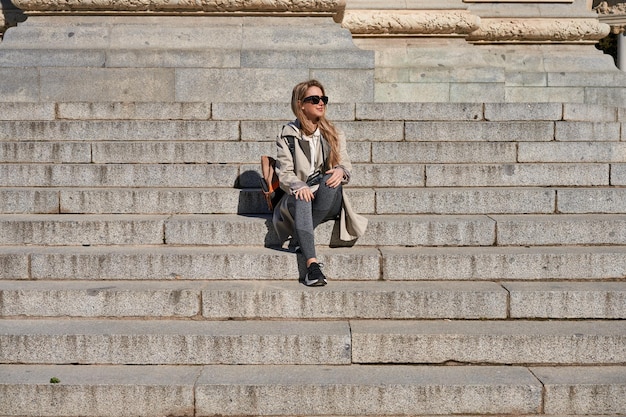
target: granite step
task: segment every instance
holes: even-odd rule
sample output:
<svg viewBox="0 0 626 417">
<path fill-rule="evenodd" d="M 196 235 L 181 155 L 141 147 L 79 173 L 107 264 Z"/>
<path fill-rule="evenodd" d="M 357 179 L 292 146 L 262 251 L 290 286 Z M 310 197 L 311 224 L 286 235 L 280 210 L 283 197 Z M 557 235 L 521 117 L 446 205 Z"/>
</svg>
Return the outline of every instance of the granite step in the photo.
<svg viewBox="0 0 626 417">
<path fill-rule="evenodd" d="M 201 366 L 106 366 L 0 365 L 0 372 L 4 377 L 1 386 L 0 406 L 7 416 L 27 415 L 88 417 L 107 416 L 120 417 L 132 414 L 138 416 L 166 415 L 197 416 L 223 415 L 234 416 L 246 415 L 267 416 L 324 415 L 342 416 L 375 415 L 381 416 L 455 414 L 480 415 L 555 415 L 576 417 L 586 415 L 613 415 L 626 413 L 626 371 L 620 366 L 584 367 L 509 367 L 487 366 L 475 367 L 407 366 L 403 365 L 385 366 L 266 366 L 258 365 L 236 366 L 221 365 Z M 309 401 L 290 401 L 283 398 L 305 398 Z M 48 381 L 56 377 L 60 382 L 54 385 Z"/>
<path fill-rule="evenodd" d="M 626 200 L 626 188 L 608 187 L 584 188 L 498 187 L 425 188 L 421 187 L 393 188 L 389 187 L 377 188 L 348 186 L 345 190 L 360 214 L 549 214 L 553 213 L 572 214 L 619 214 L 625 212 Z M 267 206 L 259 188 L 131 188 L 64 188 L 17 187 L 13 188 L 0 188 L 0 214 L 52 214 L 56 213 L 83 214 L 242 214 L 268 213 Z"/>
<path fill-rule="evenodd" d="M 559 285 L 564 281 L 593 281 L 593 286 L 602 282 L 622 282 L 626 277 L 626 246 L 462 247 L 390 247 L 370 248 L 357 246 L 350 248 L 338 248 L 318 247 L 319 258 L 325 265 L 325 272 L 332 281 L 488 281 L 530 283 L 545 281 Z M 41 246 L 29 245 L 26 250 L 23 246 L 0 246 L 0 280 L 85 280 L 89 281 L 112 280 L 118 281 L 171 280 L 229 280 L 292 281 L 303 275 L 302 261 L 294 254 L 280 249 L 244 246 L 177 246 L 167 245 L 145 246 Z"/>
<path fill-rule="evenodd" d="M 330 281 L 329 286 L 313 291 L 293 279 L 289 281 L 161 281 L 126 282 L 122 281 L 0 281 L 0 316 L 7 318 L 68 317 L 83 318 L 135 318 L 154 319 L 159 318 L 227 320 L 234 319 L 330 320 L 341 319 L 503 319 L 507 317 L 508 293 L 501 285 L 489 282 L 392 282 Z M 619 313 L 619 295 L 623 296 L 624 288 L 618 286 L 604 290 L 606 294 L 615 296 L 614 312 Z M 553 309 L 576 307 L 563 301 Z"/>
<path fill-rule="evenodd" d="M 391 363 L 406 364 L 411 363 L 434 364 L 458 363 L 465 364 L 568 365 L 621 365 L 626 363 L 626 324 L 621 321 L 526 321 L 522 320 L 506 321 L 403 321 L 385 320 L 381 321 L 351 321 L 352 343 L 352 359 L 354 363 L 372 364 Z"/>
<path fill-rule="evenodd" d="M 349 321 L 228 321 L 76 319 L 20 319 L 10 320 L 2 319 L 0 323 L 0 363 L 48 364 L 121 364 L 144 365 L 261 364 L 310 364 L 343 365 L 351 363 L 351 342 Z"/>
<path fill-rule="evenodd" d="M 214 415 L 235 416 L 247 415 L 264 416 L 322 415 L 343 416 L 375 415 L 379 416 L 453 414 L 483 415 L 488 414 L 513 415 L 538 413 L 542 410 L 544 387 L 529 369 L 520 367 L 440 367 L 418 366 L 263 366 L 259 365 L 237 366 L 220 365 L 210 366 L 74 366 L 0 365 L 0 373 L 4 376 L 1 385 L 0 407 L 8 416 L 25 415 L 92 417 L 105 415 L 113 417 L 132 415 L 148 417 L 153 415 L 208 416 Z M 586 391 L 606 385 L 610 391 L 601 403 L 589 404 L 584 409 L 602 411 L 613 400 L 613 410 L 624 410 L 624 384 L 620 367 L 585 372 L 585 378 L 595 381 L 591 386 L 580 386 Z M 578 406 L 580 399 L 569 397 L 556 386 L 551 386 L 549 407 Z M 561 377 L 557 380 L 564 386 L 579 387 L 577 381 L 582 379 L 582 372 Z M 48 383 L 52 377 L 61 381 L 57 384 Z M 554 375 L 546 368 L 546 379 Z"/>
<path fill-rule="evenodd" d="M 330 286 L 312 291 L 294 280 L 286 281 L 140 281 L 114 281 L 0 280 L 0 316 L 7 318 L 27 317 L 126 318 L 198 318 L 215 320 L 236 319 L 296 319 L 300 320 L 341 319 L 536 319 L 626 319 L 626 282 L 467 282 L 461 281 L 439 282 L 386 282 L 330 280 Z"/>
<path fill-rule="evenodd" d="M 160 245 L 263 246 L 281 244 L 268 216 L 206 215 L 57 215 L 0 215 L 0 245 Z M 359 245 L 367 246 L 386 245 L 419 246 L 489 246 L 495 243 L 495 222 L 487 216 L 427 216 L 413 215 L 391 216 L 370 216 L 367 234 L 359 239 Z M 333 232 L 335 222 L 322 223 L 315 231 L 320 243 L 338 243 Z"/>
</svg>

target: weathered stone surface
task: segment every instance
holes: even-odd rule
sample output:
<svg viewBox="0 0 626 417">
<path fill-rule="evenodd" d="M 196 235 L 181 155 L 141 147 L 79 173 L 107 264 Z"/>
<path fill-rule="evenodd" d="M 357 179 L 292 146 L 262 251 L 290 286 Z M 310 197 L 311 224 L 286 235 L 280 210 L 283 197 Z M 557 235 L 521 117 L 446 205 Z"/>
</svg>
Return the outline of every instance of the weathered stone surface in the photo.
<svg viewBox="0 0 626 417">
<path fill-rule="evenodd" d="M 563 113 L 563 105 L 555 103 L 485 103 L 485 119 L 489 121 L 513 121 L 517 120 L 526 121 L 552 121 L 561 120 Z"/>
<path fill-rule="evenodd" d="M 57 104 L 57 116 L 59 119 L 80 120 L 208 120 L 211 116 L 211 107 L 210 103 L 200 102 L 180 102 L 176 103 L 166 102 L 114 102 L 104 103 L 82 102 L 63 102 Z"/>
<path fill-rule="evenodd" d="M 468 103 L 356 103 L 356 117 L 360 120 L 419 120 L 430 121 L 443 120 L 447 121 L 454 120 L 478 120 L 482 119 L 483 110 L 481 105 Z"/>
<path fill-rule="evenodd" d="M 545 368 L 531 368 L 532 372 L 541 380 L 545 388 L 545 412 L 551 414 L 576 415 L 596 414 L 600 415 L 617 414 L 622 414 L 626 412 L 626 374 L 623 367 L 567 367 L 561 368 L 547 367 Z"/>
<path fill-rule="evenodd" d="M 517 141 L 521 142 L 528 141 L 550 141 L 554 139 L 554 122 L 544 121 L 525 121 L 517 122 L 406 122 L 406 139 L 410 141 L 502 141 L 510 142 Z"/>
<path fill-rule="evenodd" d="M 0 386 L 0 407 L 6 415 L 36 415 L 52 417 L 56 415 L 79 417 L 96 417 L 104 415 L 115 417 L 123 417 L 132 415 L 149 417 L 156 413 L 164 415 L 194 416 L 194 385 L 201 372 L 201 367 L 182 366 L 168 367 L 146 366 L 141 367 L 101 366 L 12 365 L 0 365 L 0 372 L 3 376 L 3 382 Z M 62 383 L 49 384 L 51 377 L 57 377 Z"/>
<path fill-rule="evenodd" d="M 563 103 L 563 120 L 570 121 L 602 122 L 613 122 L 618 121 L 616 111 L 616 109 L 608 106 L 590 104 L 568 103 Z"/>
<path fill-rule="evenodd" d="M 165 217 L 160 216 L 145 216 L 135 217 L 122 215 L 109 217 L 82 215 L 78 216 L 56 215 L 0 215 L 0 244 L 11 245 L 105 245 L 116 244 L 120 245 L 137 244 L 163 244 L 163 230 Z"/>
<path fill-rule="evenodd" d="M 614 122 L 587 122 L 581 121 L 577 122 L 571 121 L 565 122 L 556 122 L 555 139 L 559 141 L 620 141 L 620 123 Z"/>
<path fill-rule="evenodd" d="M 29 271 L 29 256 L 23 251 L 17 250 L 17 251 L 8 249 L 0 248 L 0 279 L 28 279 L 30 274 Z"/>
<path fill-rule="evenodd" d="M 609 184 L 609 164 L 580 164 L 538 163 L 534 164 L 507 164 L 499 165 L 495 164 L 469 165 L 426 165 L 426 185 L 430 187 L 478 187 L 501 186 L 592 186 Z M 611 176 L 612 184 L 616 185 L 612 178 L 617 177 L 618 182 L 620 177 L 611 169 Z"/>
<path fill-rule="evenodd" d="M 0 120 L 53 120 L 55 117 L 55 107 L 53 103 L 31 103 L 9 102 L 0 102 Z"/>
<path fill-rule="evenodd" d="M 568 282 L 546 283 L 503 283 L 504 287 L 510 292 L 511 318 L 522 318 L 579 319 L 583 318 L 608 319 L 623 319 L 626 315 L 626 284 L 622 282 L 596 282 L 592 283 L 576 282 Z"/>
<path fill-rule="evenodd" d="M 614 213 L 616 214 L 623 213 L 626 206 L 626 190 L 621 188 L 598 188 L 594 189 L 586 188 L 581 189 L 560 189 L 557 191 L 558 195 L 557 206 L 558 211 L 562 213 L 569 213 L 573 214 L 578 213 L 582 214 L 587 213 Z"/>
<path fill-rule="evenodd" d="M 38 70 L 35 68 L 18 68 L 2 67 L 0 70 L 0 78 L 3 82 L 0 85 L 0 101 L 5 102 L 37 102 L 40 98 L 40 82 Z M 0 128 L 0 132 L 4 130 Z"/>
<path fill-rule="evenodd" d="M 171 320 L 66 320 L 44 319 L 34 320 L 1 320 L 3 332 L 0 336 L 1 358 L 4 363 L 59 364 L 139 364 L 143 365 L 250 364 L 349 364 L 351 343 L 348 322 L 325 322 L 302 321 L 297 322 L 221 321 L 206 322 Z M 53 345 L 54 349 L 44 348 Z"/>
<path fill-rule="evenodd" d="M 504 245 L 626 245 L 626 215 L 577 215 L 538 215 L 516 216 L 493 216 L 497 223 L 498 235 L 498 244 Z"/>
<path fill-rule="evenodd" d="M 552 321 L 544 322 L 516 320 L 514 324 L 508 322 L 488 321 L 386 321 L 351 321 L 353 363 L 444 363 L 449 362 L 487 364 L 559 364 L 563 365 L 622 364 L 626 356 L 625 329 L 624 323 L 595 321 L 581 322 Z"/>
<path fill-rule="evenodd" d="M 143 282 L 139 283 L 127 282 L 106 283 L 98 282 L 65 282 L 39 281 L 35 282 L 13 281 L 0 281 L 0 314 L 4 317 L 18 316 L 23 317 L 86 317 L 101 318 L 108 317 L 175 318 L 192 317 L 201 314 L 200 295 L 201 288 L 198 284 L 182 282 Z"/>
<path fill-rule="evenodd" d="M 232 187 L 236 185 L 239 177 L 239 168 L 235 165 L 207 164 L 145 164 L 141 165 L 123 164 L 23 164 L 0 164 L 0 176 L 3 186 L 16 187 L 162 187 L 164 183 L 171 187 Z M 253 186 L 258 186 L 258 177 L 256 177 Z"/>
<path fill-rule="evenodd" d="M 556 192 L 552 190 L 524 188 L 520 189 L 512 188 L 497 189 L 487 188 L 426 188 L 420 189 L 382 188 L 376 190 L 376 214 L 469 214 L 506 213 L 551 213 L 555 211 Z"/>
<path fill-rule="evenodd" d="M 0 214 L 23 214 L 48 213 L 50 214 L 59 212 L 59 192 L 55 190 L 45 189 L 23 189 L 0 188 Z"/>
<path fill-rule="evenodd" d="M 518 162 L 527 163 L 546 163 L 550 162 L 559 163 L 563 162 L 580 163 L 626 162 L 626 143 L 608 142 L 547 142 L 543 143 L 518 143 Z"/>
<path fill-rule="evenodd" d="M 541 405 L 541 385 L 526 369 L 515 367 L 511 368 L 475 367 L 352 366 L 348 367 L 307 366 L 270 368 L 255 366 L 226 367 L 222 366 L 210 366 L 205 368 L 196 388 L 197 416 L 207 416 L 216 414 L 229 415 L 292 415 L 296 414 L 317 415 L 426 415 L 440 413 L 456 414 L 513 413 L 537 413 Z"/>
<path fill-rule="evenodd" d="M 448 318 L 506 318 L 507 294 L 500 286 L 492 283 L 465 283 L 457 282 L 445 283 L 333 282 L 332 278 L 329 285 L 313 293 L 297 283 L 277 282 L 253 283 L 249 282 L 235 283 L 231 282 L 213 283 L 202 292 L 203 316 L 210 319 L 303 319 L 313 317 L 320 319 L 362 318 L 367 319 Z"/>
<path fill-rule="evenodd" d="M 415 142 L 409 143 L 377 142 L 372 144 L 372 162 L 381 164 L 394 163 L 427 163 L 434 164 L 439 163 L 443 164 L 460 163 L 482 163 L 509 162 L 514 163 L 516 159 L 516 147 L 514 143 L 483 142 L 478 143 L 468 142 L 451 142 L 435 143 Z"/>
<path fill-rule="evenodd" d="M 0 163 L 87 163 L 91 162 L 91 145 L 87 143 L 52 143 L 30 142 L 0 142 Z"/>
<path fill-rule="evenodd" d="M 570 279 L 587 280 L 623 279 L 626 275 L 626 246 L 598 247 L 591 246 L 581 247 L 558 247 L 502 247 L 480 248 L 381 248 L 383 258 L 382 275 L 385 280 L 498 280 L 502 279 L 531 281 L 544 280 L 566 280 Z"/>
</svg>

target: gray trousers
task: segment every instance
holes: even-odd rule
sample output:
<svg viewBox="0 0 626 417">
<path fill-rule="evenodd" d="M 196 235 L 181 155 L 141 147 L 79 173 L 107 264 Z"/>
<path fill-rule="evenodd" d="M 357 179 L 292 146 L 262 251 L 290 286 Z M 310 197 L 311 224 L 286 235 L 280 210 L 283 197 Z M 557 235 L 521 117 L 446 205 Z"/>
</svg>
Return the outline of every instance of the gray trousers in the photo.
<svg viewBox="0 0 626 417">
<path fill-rule="evenodd" d="M 327 220 L 335 219 L 340 213 L 342 202 L 342 187 L 341 185 L 336 188 L 331 188 L 326 185 L 326 180 L 330 178 L 330 174 L 326 174 L 320 182 L 318 190 L 314 193 L 315 198 L 309 202 L 297 199 L 293 195 L 289 196 L 287 204 L 289 211 L 294 219 L 295 226 L 294 237 L 301 249 L 303 255 L 307 260 L 316 257 L 314 234 L 314 229 L 321 223 Z"/>
</svg>

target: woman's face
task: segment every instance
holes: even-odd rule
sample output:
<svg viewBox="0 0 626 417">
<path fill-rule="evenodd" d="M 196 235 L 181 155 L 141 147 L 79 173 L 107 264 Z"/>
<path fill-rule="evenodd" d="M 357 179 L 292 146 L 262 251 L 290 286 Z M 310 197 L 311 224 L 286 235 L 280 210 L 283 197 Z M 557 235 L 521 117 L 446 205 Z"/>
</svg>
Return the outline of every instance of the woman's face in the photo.
<svg viewBox="0 0 626 417">
<path fill-rule="evenodd" d="M 326 106 L 323 101 L 319 100 L 318 104 L 314 104 L 310 101 L 305 101 L 303 100 L 300 104 L 302 108 L 304 114 L 307 119 L 314 123 L 318 123 L 319 119 L 325 114 Z M 317 86 L 313 86 L 308 88 L 304 97 L 317 96 L 321 97 L 323 94 L 321 89 Z"/>
</svg>

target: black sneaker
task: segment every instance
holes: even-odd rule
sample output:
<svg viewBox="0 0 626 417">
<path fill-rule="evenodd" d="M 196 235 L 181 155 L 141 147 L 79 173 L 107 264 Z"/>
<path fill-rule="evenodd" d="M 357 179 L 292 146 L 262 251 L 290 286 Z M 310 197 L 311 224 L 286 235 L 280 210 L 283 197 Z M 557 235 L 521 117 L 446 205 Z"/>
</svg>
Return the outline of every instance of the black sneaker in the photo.
<svg viewBox="0 0 626 417">
<path fill-rule="evenodd" d="M 314 262 L 307 269 L 307 273 L 304 280 L 304 284 L 308 286 L 323 286 L 327 284 L 326 278 L 320 269 L 322 265 Z"/>
</svg>

